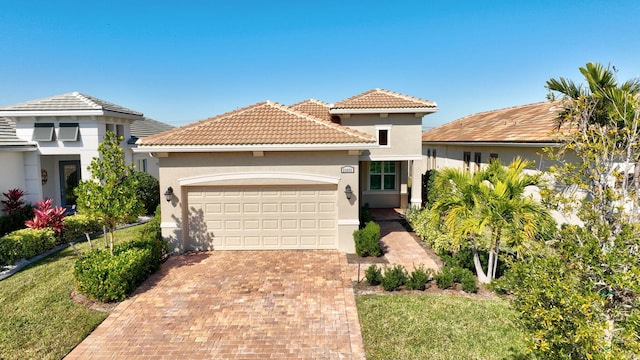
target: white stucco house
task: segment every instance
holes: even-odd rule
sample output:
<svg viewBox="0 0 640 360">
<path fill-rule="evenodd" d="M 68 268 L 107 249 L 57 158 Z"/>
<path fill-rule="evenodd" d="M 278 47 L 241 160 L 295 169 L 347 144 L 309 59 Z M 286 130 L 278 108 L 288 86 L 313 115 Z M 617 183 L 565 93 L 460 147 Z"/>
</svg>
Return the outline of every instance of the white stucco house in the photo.
<svg viewBox="0 0 640 360">
<path fill-rule="evenodd" d="M 87 95 L 76 92 L 72 92 L 4 107 L 0 107 L 0 162 L 3 166 L 3 171 L 0 177 L 0 191 L 4 192 L 13 188 L 19 188 L 27 192 L 26 200 L 31 203 L 50 197 L 55 205 L 72 208 L 75 203 L 73 189 L 81 179 L 89 179 L 91 175 L 87 168 L 94 157 L 98 156 L 98 146 L 108 129 L 126 138 L 122 145 L 125 149 L 126 162 L 135 162 L 139 170 L 157 174 L 157 159 L 150 158 L 146 155 L 134 155 L 131 149 L 136 146 L 126 143 L 128 139 L 145 136 L 153 128 L 156 132 L 168 129 L 169 125 L 160 126 L 154 121 L 145 119 L 142 113 Z"/>
<path fill-rule="evenodd" d="M 312 99 L 288 106 L 269 101 L 262 102 L 138 140 L 134 153 L 148 153 L 159 160 L 159 175 L 161 191 L 167 193 L 168 201 L 162 201 L 162 232 L 175 253 L 190 250 L 295 249 L 336 249 L 346 252 L 354 252 L 353 232 L 359 226 L 359 211 L 362 206 L 393 208 L 420 204 L 421 176 L 423 172 L 421 130 L 423 116 L 439 110 L 434 102 L 380 89 L 375 89 L 332 104 Z"/>
</svg>

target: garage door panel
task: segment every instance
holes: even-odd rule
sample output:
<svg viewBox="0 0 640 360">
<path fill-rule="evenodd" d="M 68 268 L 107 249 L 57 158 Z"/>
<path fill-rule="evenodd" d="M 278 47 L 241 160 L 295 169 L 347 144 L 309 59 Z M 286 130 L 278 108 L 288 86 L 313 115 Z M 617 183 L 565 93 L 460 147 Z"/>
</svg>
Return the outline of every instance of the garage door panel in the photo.
<svg viewBox="0 0 640 360">
<path fill-rule="evenodd" d="M 188 192 L 188 201 L 192 216 L 205 217 L 198 223 L 206 225 L 206 229 L 196 229 L 192 231 L 207 231 L 212 233 L 209 248 L 222 250 L 249 249 L 291 249 L 302 248 L 306 249 L 323 248 L 335 249 L 337 245 L 337 228 L 336 211 L 337 185 L 321 186 L 272 186 L 243 188 L 231 187 L 208 187 L 190 188 Z M 192 247 L 203 248 L 201 236 L 197 242 L 192 243 Z M 190 237 L 197 238 L 190 229 Z"/>
</svg>

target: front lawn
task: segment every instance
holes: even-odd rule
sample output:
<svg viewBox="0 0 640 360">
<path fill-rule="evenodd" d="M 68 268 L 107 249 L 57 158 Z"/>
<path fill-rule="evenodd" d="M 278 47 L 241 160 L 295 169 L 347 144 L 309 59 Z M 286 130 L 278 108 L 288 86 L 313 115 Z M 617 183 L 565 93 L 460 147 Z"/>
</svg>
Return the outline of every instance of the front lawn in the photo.
<svg viewBox="0 0 640 360">
<path fill-rule="evenodd" d="M 356 298 L 367 359 L 496 359 L 517 358 L 524 351 L 517 343 L 520 333 L 510 319 L 514 314 L 506 300 L 483 300 L 445 295 L 395 295 L 365 296 Z"/>
<path fill-rule="evenodd" d="M 0 359 L 60 359 L 78 344 L 99 324 L 109 315 L 104 312 L 96 311 L 75 303 L 69 296 L 74 288 L 73 269 L 77 257 L 72 248 L 68 248 L 33 264 L 7 279 L 0 281 Z M 137 236 L 139 225 L 117 231 L 116 236 L 117 242 L 129 241 Z M 89 244 L 85 241 L 75 246 L 82 252 L 89 251 Z M 104 246 L 101 235 L 94 240 L 94 246 Z"/>
</svg>

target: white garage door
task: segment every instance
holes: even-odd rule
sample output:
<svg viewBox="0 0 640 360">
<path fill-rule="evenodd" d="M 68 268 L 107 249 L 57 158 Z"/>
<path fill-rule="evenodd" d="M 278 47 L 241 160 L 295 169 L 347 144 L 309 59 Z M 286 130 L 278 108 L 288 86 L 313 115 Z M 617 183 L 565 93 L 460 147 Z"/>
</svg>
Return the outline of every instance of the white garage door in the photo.
<svg viewBox="0 0 640 360">
<path fill-rule="evenodd" d="M 198 187 L 190 188 L 188 194 L 189 224 L 189 239 L 191 248 L 199 250 L 286 249 L 337 249 L 337 222 L 336 185 L 315 185 L 310 186 L 214 187 Z"/>
</svg>

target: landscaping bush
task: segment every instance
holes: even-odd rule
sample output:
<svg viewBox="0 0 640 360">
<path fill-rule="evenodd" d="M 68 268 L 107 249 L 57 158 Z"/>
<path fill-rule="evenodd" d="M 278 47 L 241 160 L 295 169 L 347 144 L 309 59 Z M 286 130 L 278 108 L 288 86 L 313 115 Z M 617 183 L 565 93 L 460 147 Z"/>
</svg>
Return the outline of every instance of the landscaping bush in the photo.
<svg viewBox="0 0 640 360">
<path fill-rule="evenodd" d="M 0 264 L 6 265 L 10 265 L 21 259 L 29 259 L 56 246 L 56 241 L 55 232 L 51 229 L 21 229 L 10 233 L 0 238 Z"/>
<path fill-rule="evenodd" d="M 477 282 L 477 281 L 474 275 L 469 271 L 465 269 L 463 269 L 467 271 L 459 280 L 460 283 L 463 291 L 470 293 L 476 293 L 478 289 Z"/>
<path fill-rule="evenodd" d="M 98 221 L 89 217 L 89 216 L 81 214 L 76 214 L 72 216 L 68 216 L 63 219 L 64 225 L 64 229 L 61 235 L 61 241 L 68 242 L 82 236 L 86 233 L 90 233 L 101 230 L 102 227 Z"/>
<path fill-rule="evenodd" d="M 426 289 L 426 284 L 430 279 L 433 273 L 433 269 L 425 269 L 424 265 L 420 265 L 420 266 L 414 269 L 407 280 L 406 285 L 407 290 L 420 290 L 422 291 Z"/>
<path fill-rule="evenodd" d="M 385 268 L 384 275 L 382 276 L 381 283 L 385 291 L 395 291 L 401 286 L 405 285 L 407 280 L 407 273 L 403 266 L 399 265 L 395 265 L 394 267 L 390 268 Z"/>
<path fill-rule="evenodd" d="M 378 285 L 381 283 L 382 279 L 382 273 L 380 268 L 374 264 L 372 264 L 365 272 L 365 278 L 367 281 L 369 285 L 374 286 Z"/>
<path fill-rule="evenodd" d="M 26 228 L 25 222 L 30 219 L 34 216 L 33 208 L 31 205 L 27 205 L 20 209 L 13 212 L 13 213 L 0 216 L 0 237 L 17 230 Z"/>
<path fill-rule="evenodd" d="M 160 229 L 160 214 L 158 210 L 155 217 L 141 228 L 138 239 L 116 245 L 113 257 L 109 251 L 94 250 L 87 256 L 78 260 L 75 265 L 74 274 L 78 291 L 100 301 L 121 301 L 154 272 L 158 270 L 168 253 L 168 243 L 162 239 Z"/>
<path fill-rule="evenodd" d="M 75 265 L 74 272 L 78 291 L 94 299 L 105 302 L 122 301 L 143 281 L 149 276 L 149 264 L 153 262 L 151 248 L 144 248 L 132 247 L 127 249 L 121 249 L 112 256 L 108 251 L 94 250 L 87 256 L 78 260 Z"/>
<path fill-rule="evenodd" d="M 455 275 L 453 272 L 451 267 L 445 266 L 439 272 L 434 275 L 434 279 L 439 289 L 446 289 L 454 285 Z"/>
<path fill-rule="evenodd" d="M 147 173 L 137 171 L 132 174 L 132 178 L 137 179 L 136 196 L 139 202 L 143 203 L 144 213 L 147 215 L 153 214 L 160 201 L 160 194 L 159 183 L 157 179 L 151 175 Z"/>
<path fill-rule="evenodd" d="M 25 225 L 30 228 L 37 229 L 52 228 L 57 234 L 61 233 L 64 227 L 64 223 L 63 220 L 66 214 L 66 209 L 64 208 L 52 205 L 52 199 L 48 198 L 35 204 L 34 215 L 33 219 L 26 221 Z"/>
<path fill-rule="evenodd" d="M 373 256 L 378 257 L 382 255 L 382 250 L 379 243 L 380 235 L 380 226 L 373 221 L 367 223 L 363 229 L 357 230 L 353 233 L 355 243 L 356 253 L 359 256 Z"/>
<path fill-rule="evenodd" d="M 364 205 L 366 206 L 361 207 L 360 212 L 360 220 L 359 218 L 360 223 L 360 227 L 361 229 L 365 227 L 367 223 L 375 221 L 371 213 L 367 204 Z"/>
</svg>

